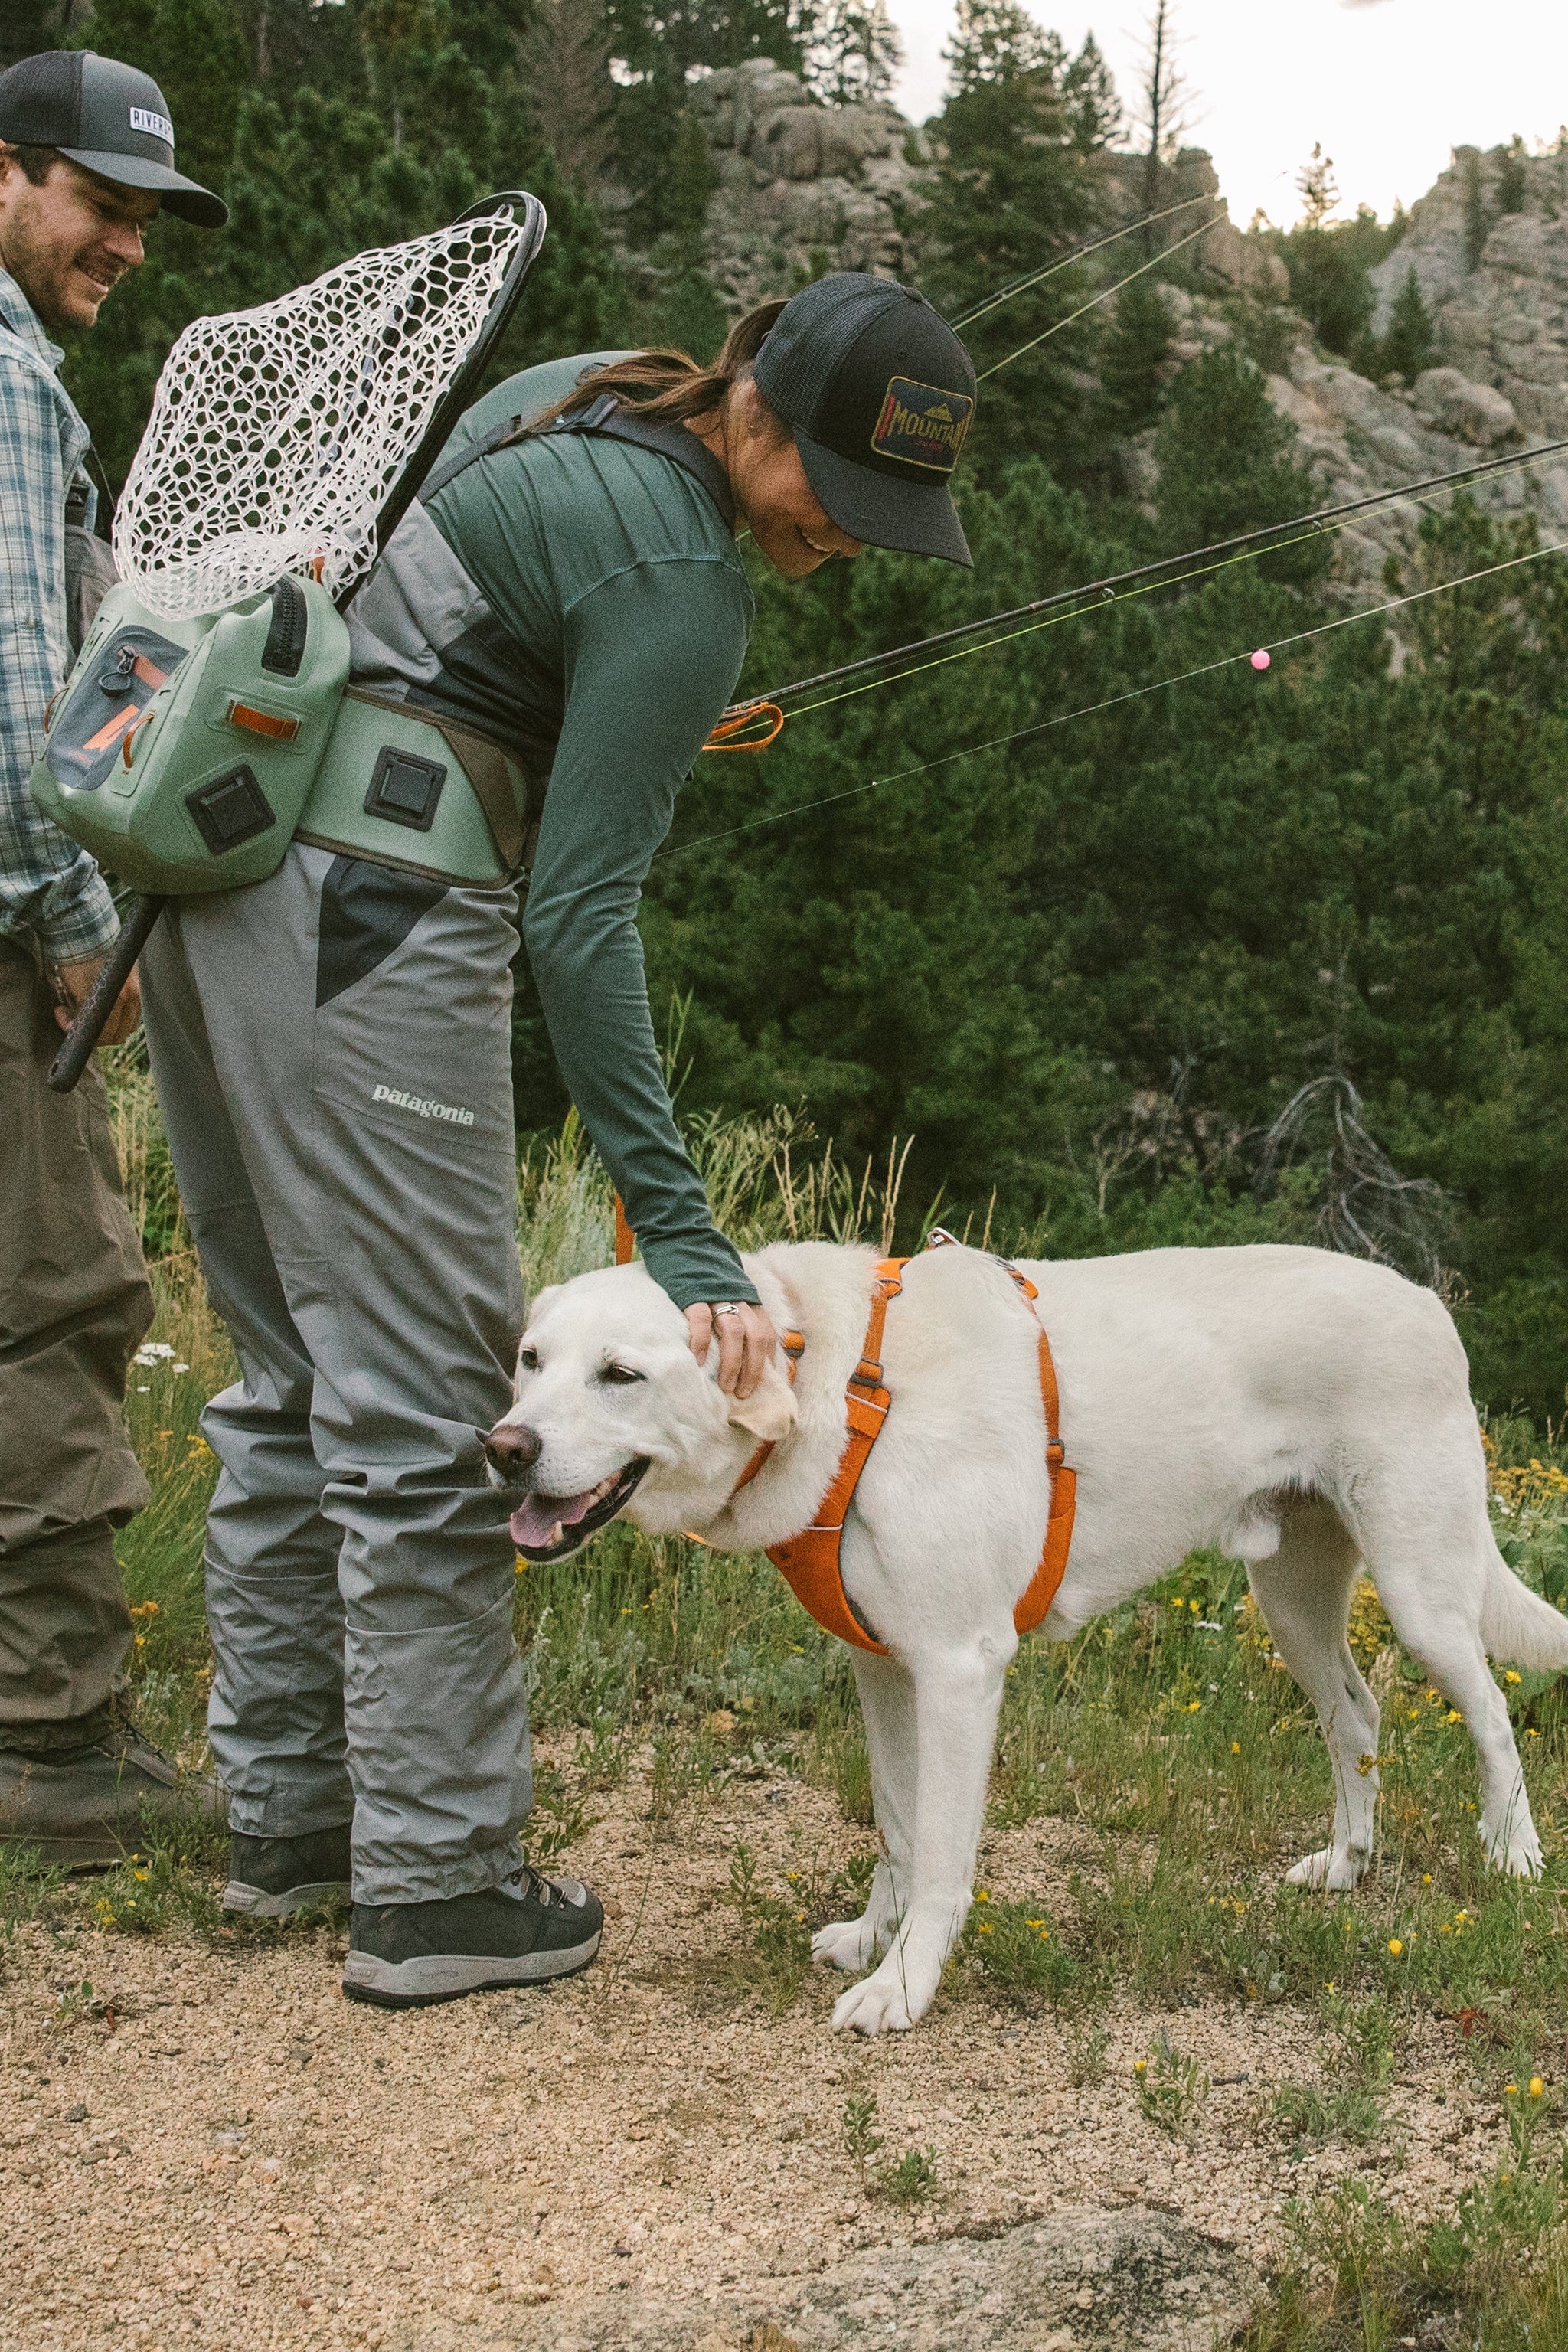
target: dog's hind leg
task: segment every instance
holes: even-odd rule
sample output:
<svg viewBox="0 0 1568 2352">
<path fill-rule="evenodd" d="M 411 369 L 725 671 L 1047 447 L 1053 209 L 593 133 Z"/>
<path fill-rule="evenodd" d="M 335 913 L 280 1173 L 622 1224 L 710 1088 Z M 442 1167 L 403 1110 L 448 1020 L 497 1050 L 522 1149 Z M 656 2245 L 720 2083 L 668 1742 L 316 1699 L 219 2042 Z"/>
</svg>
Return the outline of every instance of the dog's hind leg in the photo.
<svg viewBox="0 0 1568 2352">
<path fill-rule="evenodd" d="M 868 1745 L 876 1823 L 884 1847 L 874 1874 L 865 1912 L 858 1918 L 828 1924 L 812 1938 L 813 1957 L 850 1972 L 871 1967 L 886 1948 L 908 1900 L 917 1776 L 915 1693 L 910 1672 L 894 1659 L 856 1650 L 853 1661 Z"/>
<path fill-rule="evenodd" d="M 835 2006 L 833 2026 L 869 2034 L 909 2028 L 924 2013 L 935 1993 L 943 1965 L 967 1918 L 1005 1669 L 1017 1646 L 1012 1624 L 1007 1621 L 952 1646 L 924 1651 L 911 1660 L 917 1738 L 917 1763 L 911 1863 L 906 1906 L 888 1952 L 873 1973 L 847 1990 Z"/>
<path fill-rule="evenodd" d="M 1489 1665 L 1481 1628 L 1489 1582 L 1500 1567 L 1487 1515 L 1479 1456 L 1469 1493 L 1456 1494 L 1453 1475 L 1435 1462 L 1427 1477 L 1404 1473 L 1362 1508 L 1367 1564 L 1396 1634 L 1464 1718 L 1477 1750 L 1480 1775 L 1479 1832 L 1492 1866 L 1512 1875 L 1534 1875 L 1541 1868 L 1542 1855 L 1507 1705 Z"/>
<path fill-rule="evenodd" d="M 1357 1547 L 1331 1506 L 1315 1502 L 1282 1513 L 1279 1551 L 1250 1569 L 1252 1587 L 1279 1654 L 1317 1710 L 1330 1753 L 1335 1789 L 1335 1809 L 1330 1845 L 1300 1860 L 1288 1874 L 1289 1883 L 1345 1891 L 1359 1883 L 1372 1854 L 1378 1780 L 1374 1763 L 1380 1711 L 1351 1653 L 1346 1636 L 1351 1599 L 1361 1564 Z"/>
</svg>

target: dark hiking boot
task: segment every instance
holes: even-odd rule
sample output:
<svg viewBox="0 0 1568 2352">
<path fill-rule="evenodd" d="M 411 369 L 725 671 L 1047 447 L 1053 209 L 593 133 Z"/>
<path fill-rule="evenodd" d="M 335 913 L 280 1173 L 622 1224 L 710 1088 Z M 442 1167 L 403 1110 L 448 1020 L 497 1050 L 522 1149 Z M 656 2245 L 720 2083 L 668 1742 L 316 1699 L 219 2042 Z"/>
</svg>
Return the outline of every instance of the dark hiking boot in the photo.
<svg viewBox="0 0 1568 2352">
<path fill-rule="evenodd" d="M 141 1734 L 118 1700 L 73 1723 L 0 1726 L 0 1845 L 36 1849 L 42 1863 L 69 1869 L 110 1866 L 121 1862 L 160 1827 L 188 1823 L 192 1814 L 222 1814 L 226 1801 L 216 1782 L 204 1776 L 181 1777 L 172 1760 Z"/>
<path fill-rule="evenodd" d="M 597 1899 L 574 1879 L 544 1877 L 528 1867 L 506 1885 L 449 1899 L 407 1905 L 354 1906 L 342 1990 L 348 1998 L 397 2009 L 434 2004 L 483 1990 L 534 1983 L 575 1973 L 592 1962 L 599 1945 L 604 1913 Z"/>
<path fill-rule="evenodd" d="M 228 1881 L 222 1898 L 223 1909 L 263 1918 L 282 1918 L 308 1906 L 348 1902 L 351 1890 L 351 1822 L 345 1822 L 298 1836 L 256 1836 L 231 1832 Z"/>
</svg>

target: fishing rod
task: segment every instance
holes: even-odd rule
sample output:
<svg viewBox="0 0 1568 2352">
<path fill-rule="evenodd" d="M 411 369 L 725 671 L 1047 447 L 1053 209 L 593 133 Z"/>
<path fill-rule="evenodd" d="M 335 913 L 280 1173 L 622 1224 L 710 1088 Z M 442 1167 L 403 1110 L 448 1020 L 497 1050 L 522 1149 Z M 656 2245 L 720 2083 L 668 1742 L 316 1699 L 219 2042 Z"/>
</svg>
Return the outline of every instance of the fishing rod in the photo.
<svg viewBox="0 0 1568 2352">
<path fill-rule="evenodd" d="M 1174 586 L 1190 574 L 1177 572 L 1176 567 L 1205 564 L 1209 559 L 1258 557 L 1293 543 L 1283 536 L 1293 531 L 1306 538 L 1337 528 L 1358 514 L 1443 488 L 1459 487 L 1503 471 L 1521 468 L 1568 452 L 1567 436 L 1532 449 L 1512 452 L 1282 521 L 1103 577 L 778 687 L 728 708 L 720 725 L 732 727 L 772 706 L 782 710 L 783 705 L 826 687 L 846 686 L 845 694 L 826 696 L 824 701 L 837 700 L 880 685 L 890 685 L 931 665 L 910 657 L 932 655 L 950 659 L 949 647 L 981 653 L 1009 639 L 988 634 L 1035 620 L 1089 597 L 1107 604 L 1142 582 Z M 906 662 L 910 667 L 882 677 L 885 668 Z"/>
<path fill-rule="evenodd" d="M 1269 671 L 1274 655 L 1359 623 L 1567 551 L 1568 541 L 1552 543 L 1369 607 L 1364 607 L 1247 651 L 1244 648 L 1184 671 L 1126 689 L 1100 700 L 958 749 L 884 776 L 703 835 L 658 852 L 653 862 L 658 864 L 684 856 L 700 847 L 779 824 L 967 759 L 1231 668 L 1245 661 L 1257 675 Z"/>
<path fill-rule="evenodd" d="M 1010 300 L 1119 241 L 1199 204 L 1219 201 L 1215 194 L 1205 193 L 1161 208 L 1112 231 L 1037 270 L 1026 272 L 946 321 L 956 332 L 975 322 Z"/>
</svg>

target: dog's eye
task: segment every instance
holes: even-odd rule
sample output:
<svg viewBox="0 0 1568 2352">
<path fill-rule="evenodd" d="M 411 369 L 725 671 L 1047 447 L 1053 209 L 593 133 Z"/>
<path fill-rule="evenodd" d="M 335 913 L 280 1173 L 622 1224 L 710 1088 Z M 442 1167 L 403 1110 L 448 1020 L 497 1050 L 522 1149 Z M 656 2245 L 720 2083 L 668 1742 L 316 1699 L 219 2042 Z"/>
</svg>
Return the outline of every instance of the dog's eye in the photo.
<svg viewBox="0 0 1568 2352">
<path fill-rule="evenodd" d="M 646 1376 L 640 1371 L 627 1366 L 610 1362 L 603 1368 L 600 1377 L 604 1382 L 615 1385 L 629 1385 L 642 1382 Z"/>
<path fill-rule="evenodd" d="M 520 1369 L 531 1372 L 538 1370 L 540 1363 L 539 1354 L 535 1348 L 529 1346 L 521 1349 L 519 1359 Z"/>
</svg>

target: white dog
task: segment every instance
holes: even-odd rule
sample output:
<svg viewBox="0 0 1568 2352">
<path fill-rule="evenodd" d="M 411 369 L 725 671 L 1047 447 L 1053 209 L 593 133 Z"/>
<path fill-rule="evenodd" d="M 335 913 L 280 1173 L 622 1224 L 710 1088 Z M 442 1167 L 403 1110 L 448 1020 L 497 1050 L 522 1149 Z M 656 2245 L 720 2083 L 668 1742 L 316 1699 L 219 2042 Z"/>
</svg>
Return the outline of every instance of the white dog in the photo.
<svg viewBox="0 0 1568 2352">
<path fill-rule="evenodd" d="M 1509 1717 L 1487 1655 L 1547 1668 L 1568 1666 L 1568 1620 L 1526 1589 L 1501 1559 L 1489 1525 L 1483 1454 L 1462 1346 L 1439 1300 L 1384 1268 L 1306 1247 L 1252 1246 L 1026 1264 L 1058 1370 L 1065 1454 L 1078 1475 L 1077 1524 L 1065 1576 L 1042 1632 L 1063 1640 L 1205 1545 L 1243 1559 L 1277 1648 L 1319 1712 L 1333 1764 L 1337 1797 L 1331 1843 L 1288 1873 L 1300 1885 L 1351 1888 L 1367 1867 L 1373 1838 L 1379 1710 L 1345 1640 L 1352 1586 L 1364 1565 L 1401 1641 L 1463 1715 L 1480 1759 L 1480 1834 L 1493 1865 L 1520 1875 L 1538 1870 L 1541 1853 Z M 890 1654 L 853 1652 L 883 1850 L 864 1916 L 821 1930 L 815 1953 L 847 1971 L 878 1966 L 837 2001 L 833 2023 L 868 2033 L 910 2027 L 924 2011 L 967 1916 L 1005 1672 L 1017 1646 L 1012 1613 L 1038 1561 L 1049 1494 L 1035 1317 L 1002 1265 L 952 1246 L 910 1260 L 887 1317 L 882 1361 L 892 1406 L 860 1481 L 842 1541 L 845 1591 Z M 693 1529 L 721 1549 L 760 1549 L 797 1535 L 815 1517 L 846 1442 L 846 1385 L 866 1331 L 875 1259 L 865 1248 L 808 1244 L 769 1247 L 745 1262 L 773 1323 L 805 1339 L 795 1389 L 773 1369 L 749 1402 L 726 1398 L 689 1351 L 685 1318 L 637 1264 L 593 1273 L 540 1294 L 521 1346 L 514 1406 L 487 1439 L 493 1477 L 523 1492 L 511 1531 L 525 1555 L 559 1559 L 620 1511 L 650 1533 Z M 733 1492 L 759 1437 L 777 1441 L 759 1475 Z"/>
</svg>

